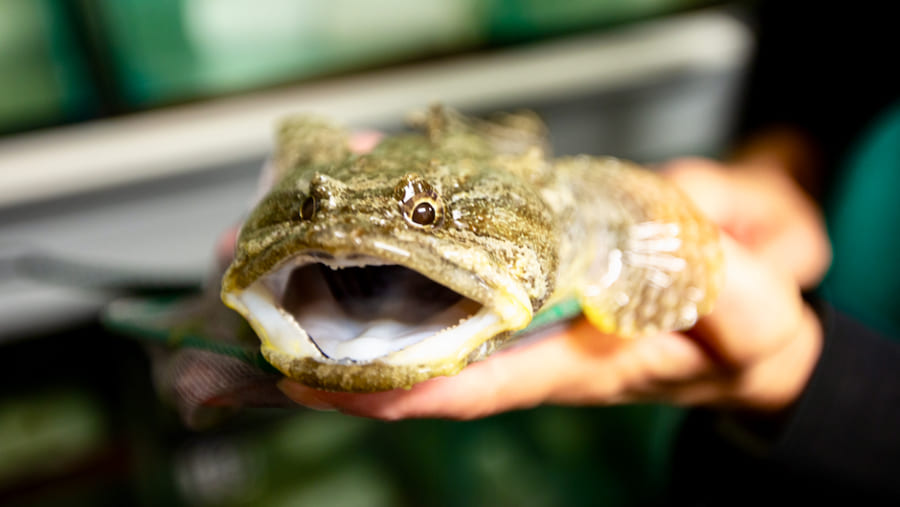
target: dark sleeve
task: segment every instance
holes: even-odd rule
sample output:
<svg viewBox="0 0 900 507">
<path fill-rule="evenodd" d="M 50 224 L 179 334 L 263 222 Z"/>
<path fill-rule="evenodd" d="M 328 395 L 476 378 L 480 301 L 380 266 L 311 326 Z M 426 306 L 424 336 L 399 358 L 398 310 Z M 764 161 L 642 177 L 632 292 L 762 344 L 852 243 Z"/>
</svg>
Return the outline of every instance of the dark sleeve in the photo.
<svg viewBox="0 0 900 507">
<path fill-rule="evenodd" d="M 825 338 L 823 351 L 806 390 L 792 409 L 780 421 L 750 421 L 699 410 L 689 415 L 675 450 L 673 491 L 680 505 L 716 505 L 727 500 L 741 505 L 782 499 L 800 502 L 848 500 L 854 505 L 900 505 L 900 344 L 875 333 L 829 307 L 820 308 Z M 740 492 L 740 498 L 734 499 L 735 492 Z"/>
</svg>

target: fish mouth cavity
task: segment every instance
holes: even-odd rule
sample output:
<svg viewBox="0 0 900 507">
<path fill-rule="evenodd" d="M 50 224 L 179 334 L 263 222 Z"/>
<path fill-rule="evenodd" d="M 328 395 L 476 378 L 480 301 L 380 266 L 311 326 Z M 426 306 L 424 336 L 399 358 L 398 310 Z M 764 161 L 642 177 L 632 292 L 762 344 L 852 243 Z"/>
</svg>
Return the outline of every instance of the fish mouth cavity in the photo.
<svg viewBox="0 0 900 507">
<path fill-rule="evenodd" d="M 458 353 L 479 334 L 494 335 L 502 319 L 487 304 L 475 300 L 431 279 L 412 268 L 373 256 L 358 254 L 335 256 L 325 252 L 306 251 L 283 262 L 236 295 L 244 314 L 270 347 L 294 357 L 312 357 L 329 362 L 348 364 L 367 363 L 379 359 L 391 363 L 390 358 L 407 351 L 409 357 L 400 361 L 416 363 Z"/>
</svg>

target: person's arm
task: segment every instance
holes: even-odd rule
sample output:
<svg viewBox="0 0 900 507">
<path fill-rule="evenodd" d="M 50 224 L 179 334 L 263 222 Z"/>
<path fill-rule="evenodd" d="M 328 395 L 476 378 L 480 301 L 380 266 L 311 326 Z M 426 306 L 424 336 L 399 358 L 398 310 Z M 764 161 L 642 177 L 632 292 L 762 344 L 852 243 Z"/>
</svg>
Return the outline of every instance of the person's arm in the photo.
<svg viewBox="0 0 900 507">
<path fill-rule="evenodd" d="M 874 333 L 822 302 L 816 302 L 817 314 L 823 333 L 823 348 L 809 381 L 796 401 L 778 413 L 764 414 L 749 409 L 693 411 L 680 440 L 673 468 L 678 502 L 688 504 L 716 503 L 738 491 L 744 491 L 741 504 L 757 504 L 776 498 L 810 502 L 847 498 L 858 504 L 891 503 L 900 498 L 900 345 Z M 759 138 L 747 145 L 729 168 L 706 160 L 682 160 L 667 166 L 671 176 L 727 230 L 772 267 L 792 274 L 800 285 L 814 287 L 829 265 L 830 252 L 822 218 L 813 202 L 792 182 L 793 168 L 804 167 L 802 144 L 789 137 Z"/>
<path fill-rule="evenodd" d="M 714 504 L 736 491 L 744 492 L 739 505 L 756 505 L 776 499 L 808 503 L 849 501 L 854 505 L 896 505 L 900 495 L 900 344 L 877 334 L 821 302 L 817 305 L 824 332 L 824 345 L 821 356 L 806 388 L 790 409 L 772 418 L 749 413 L 729 414 L 718 411 L 696 411 L 689 417 L 678 443 L 673 464 L 673 500 L 676 505 Z"/>
<path fill-rule="evenodd" d="M 881 336 L 848 317 L 826 306 L 820 313 L 825 323 L 825 344 L 822 355 L 810 382 L 797 404 L 783 434 L 773 449 L 774 459 L 808 469 L 811 474 L 857 485 L 868 491 L 891 491 L 900 499 L 900 344 Z"/>
</svg>

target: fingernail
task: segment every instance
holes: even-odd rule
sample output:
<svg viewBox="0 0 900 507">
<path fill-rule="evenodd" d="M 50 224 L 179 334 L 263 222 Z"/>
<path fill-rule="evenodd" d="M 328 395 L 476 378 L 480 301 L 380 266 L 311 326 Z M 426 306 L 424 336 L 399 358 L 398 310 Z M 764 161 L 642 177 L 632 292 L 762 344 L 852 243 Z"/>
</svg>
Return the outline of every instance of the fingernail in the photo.
<svg viewBox="0 0 900 507">
<path fill-rule="evenodd" d="M 372 151 L 384 136 L 381 132 L 372 130 L 364 130 L 362 131 L 354 132 L 349 141 L 351 151 L 357 154 L 364 154 Z"/>
<path fill-rule="evenodd" d="M 295 402 L 311 409 L 322 411 L 331 411 L 335 410 L 334 405 L 324 400 L 319 396 L 320 392 L 316 390 L 302 385 L 289 379 L 282 379 L 276 383 L 279 390 Z"/>
</svg>

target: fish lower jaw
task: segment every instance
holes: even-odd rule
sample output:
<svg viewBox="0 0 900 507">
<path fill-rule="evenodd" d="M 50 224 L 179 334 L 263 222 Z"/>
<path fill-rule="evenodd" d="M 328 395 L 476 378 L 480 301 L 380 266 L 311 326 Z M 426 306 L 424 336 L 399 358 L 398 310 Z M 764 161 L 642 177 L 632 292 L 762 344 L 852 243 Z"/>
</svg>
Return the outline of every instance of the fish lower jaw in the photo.
<svg viewBox="0 0 900 507">
<path fill-rule="evenodd" d="M 469 300 L 464 300 L 429 318 L 426 322 L 414 325 L 397 322 L 387 318 L 373 320 L 362 323 L 334 319 L 326 310 L 310 319 L 304 318 L 305 327 L 300 324 L 295 316 L 280 306 L 271 293 L 258 286 L 253 286 L 243 292 L 226 296 L 228 304 L 243 314 L 260 337 L 263 347 L 297 358 L 311 358 L 321 362 L 336 364 L 361 364 L 377 361 L 387 364 L 424 364 L 468 354 L 486 340 L 511 329 L 508 323 L 503 320 L 498 312 Z M 312 329 L 321 337 L 315 339 Z"/>
<path fill-rule="evenodd" d="M 454 374 L 470 362 L 485 357 L 502 344 L 511 332 L 526 327 L 532 318 L 531 306 L 524 294 L 499 288 L 462 268 L 445 268 L 444 272 L 458 289 L 436 282 L 415 269 L 385 258 L 358 252 L 335 255 L 314 251 L 306 251 L 284 261 L 246 287 L 239 289 L 228 283 L 222 294 L 223 301 L 246 319 L 261 340 L 261 351 L 267 360 L 287 376 L 312 386 L 345 391 L 370 391 L 405 387 L 434 376 Z"/>
</svg>

